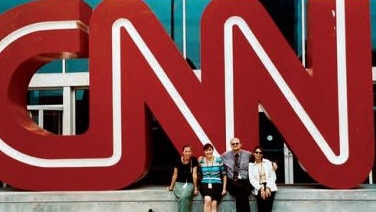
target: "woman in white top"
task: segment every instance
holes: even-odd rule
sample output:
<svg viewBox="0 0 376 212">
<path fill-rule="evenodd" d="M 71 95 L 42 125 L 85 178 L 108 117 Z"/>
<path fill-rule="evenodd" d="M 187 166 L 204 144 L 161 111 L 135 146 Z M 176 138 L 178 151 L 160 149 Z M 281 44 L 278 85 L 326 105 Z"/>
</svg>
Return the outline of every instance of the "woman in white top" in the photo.
<svg viewBox="0 0 376 212">
<path fill-rule="evenodd" d="M 263 157 L 263 149 L 259 146 L 257 146 L 252 153 L 254 158 L 254 162 L 249 163 L 249 180 L 253 187 L 252 193 L 256 196 L 257 206 L 259 212 L 268 212 L 272 211 L 273 203 L 275 194 L 277 190 L 276 181 L 276 175 L 272 162 L 264 158 Z"/>
</svg>

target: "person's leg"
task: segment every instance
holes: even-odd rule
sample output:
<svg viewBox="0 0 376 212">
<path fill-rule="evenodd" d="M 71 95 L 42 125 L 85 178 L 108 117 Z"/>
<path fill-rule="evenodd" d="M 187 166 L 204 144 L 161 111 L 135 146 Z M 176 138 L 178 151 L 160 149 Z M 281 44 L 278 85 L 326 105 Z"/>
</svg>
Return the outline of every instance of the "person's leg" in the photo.
<svg viewBox="0 0 376 212">
<path fill-rule="evenodd" d="M 217 212 L 218 202 L 217 200 L 212 200 L 211 205 L 211 212 Z"/>
<path fill-rule="evenodd" d="M 257 204 L 258 212 L 265 212 L 265 202 L 261 197 L 260 191 L 256 197 L 256 200 Z"/>
<path fill-rule="evenodd" d="M 218 210 L 218 206 L 222 198 L 222 192 L 223 188 L 222 184 L 214 184 L 213 187 L 212 199 L 211 212 L 217 212 Z"/>
<path fill-rule="evenodd" d="M 183 184 L 179 182 L 176 182 L 174 186 L 174 187 L 173 191 L 176 197 L 177 198 L 179 199 L 181 195 L 182 189 Z"/>
<path fill-rule="evenodd" d="M 188 183 L 188 184 L 182 186 L 180 198 L 178 200 L 178 211 L 181 212 L 191 212 L 192 202 L 193 194 L 193 190 L 194 188 L 192 183 Z"/>
<path fill-rule="evenodd" d="M 227 190 L 231 196 L 232 195 L 235 198 L 236 210 L 237 211 L 239 212 L 240 210 L 241 205 L 240 204 L 239 197 L 238 199 L 239 193 L 239 186 L 237 185 L 237 181 L 235 181 L 229 180 L 227 184 Z"/>
<path fill-rule="evenodd" d="M 275 192 L 272 192 L 270 197 L 268 198 L 264 201 L 265 203 L 265 212 L 271 212 L 272 210 L 274 200 L 275 194 Z"/>
<path fill-rule="evenodd" d="M 228 184 L 230 184 L 229 188 L 231 189 L 231 192 L 229 191 L 230 194 L 235 197 L 236 209 L 237 212 L 250 212 L 249 198 L 250 190 L 249 183 L 245 180 L 239 180 L 237 181 L 232 181 Z"/>
<path fill-rule="evenodd" d="M 242 195 L 240 195 L 236 198 L 237 212 L 250 212 L 250 209 L 249 200 L 248 196 Z"/>
<path fill-rule="evenodd" d="M 211 212 L 211 204 L 212 200 L 210 196 L 204 196 L 204 212 Z"/>
<path fill-rule="evenodd" d="M 228 180 L 227 183 L 227 187 L 226 188 L 229 193 L 233 196 L 235 196 L 235 191 L 234 187 L 233 182 L 232 180 Z"/>
<path fill-rule="evenodd" d="M 238 193 L 237 198 L 236 196 L 239 206 L 239 210 L 236 212 L 250 212 L 249 196 L 250 194 L 250 185 L 248 181 L 249 180 L 242 180 L 238 189 Z"/>
<path fill-rule="evenodd" d="M 174 186 L 174 187 L 173 191 L 177 199 L 178 207 L 178 211 L 180 211 L 180 206 L 181 208 L 180 204 L 181 198 L 182 188 L 184 184 L 179 182 L 176 182 Z"/>
</svg>

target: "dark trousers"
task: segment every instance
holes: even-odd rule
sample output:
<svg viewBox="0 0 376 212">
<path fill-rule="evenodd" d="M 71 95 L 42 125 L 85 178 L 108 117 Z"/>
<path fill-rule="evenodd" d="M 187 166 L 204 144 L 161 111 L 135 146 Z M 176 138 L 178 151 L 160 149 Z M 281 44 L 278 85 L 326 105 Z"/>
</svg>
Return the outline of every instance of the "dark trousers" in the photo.
<svg viewBox="0 0 376 212">
<path fill-rule="evenodd" d="M 233 196 L 235 197 L 236 205 L 236 211 L 239 212 L 250 212 L 249 196 L 251 192 L 251 186 L 248 179 L 244 179 L 240 180 L 232 181 L 234 180 L 228 180 L 227 187 L 228 192 Z"/>
<path fill-rule="evenodd" d="M 265 199 L 265 200 L 261 198 L 261 194 L 260 191 L 256 197 L 257 204 L 258 210 L 258 212 L 270 212 L 272 211 L 273 203 L 275 195 L 275 192 L 271 192 L 271 196 L 270 197 Z"/>
</svg>

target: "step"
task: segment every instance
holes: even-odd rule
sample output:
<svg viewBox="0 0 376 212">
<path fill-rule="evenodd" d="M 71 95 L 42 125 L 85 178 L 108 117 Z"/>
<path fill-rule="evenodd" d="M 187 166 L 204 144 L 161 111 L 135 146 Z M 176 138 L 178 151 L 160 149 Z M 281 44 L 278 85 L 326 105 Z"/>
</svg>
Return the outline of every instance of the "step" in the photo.
<svg viewBox="0 0 376 212">
<path fill-rule="evenodd" d="M 115 212 L 119 211 L 130 212 L 162 212 L 177 211 L 177 206 L 176 199 L 173 192 L 168 192 L 165 186 L 144 186 L 135 188 L 128 190 L 104 191 L 78 191 L 40 192 L 20 191 L 10 188 L 4 188 L 0 190 L 0 211 L 10 212 L 46 211 L 51 212 Z M 360 212 L 376 211 L 376 185 L 360 185 L 357 189 L 336 190 L 323 188 L 318 185 L 313 185 L 278 185 L 278 191 L 275 198 L 273 210 L 280 212 L 299 212 L 303 211 L 316 212 Z M 219 206 L 219 212 L 235 212 L 235 204 L 232 195 L 225 195 Z M 198 212 L 202 211 L 202 197 L 199 195 L 193 199 L 193 211 Z M 256 204 L 253 196 L 250 196 L 251 211 L 257 211 Z"/>
</svg>

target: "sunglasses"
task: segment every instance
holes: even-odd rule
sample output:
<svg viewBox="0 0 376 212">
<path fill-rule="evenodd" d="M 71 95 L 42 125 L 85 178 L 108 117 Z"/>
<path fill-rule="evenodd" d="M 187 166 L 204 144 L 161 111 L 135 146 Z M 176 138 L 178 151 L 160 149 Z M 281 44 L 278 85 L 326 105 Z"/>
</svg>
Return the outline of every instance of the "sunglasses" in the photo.
<svg viewBox="0 0 376 212">
<path fill-rule="evenodd" d="M 239 143 L 231 143 L 232 147 L 233 146 L 239 145 Z"/>
<path fill-rule="evenodd" d="M 262 155 L 264 153 L 260 151 L 255 151 L 255 154 L 259 154 Z"/>
</svg>

